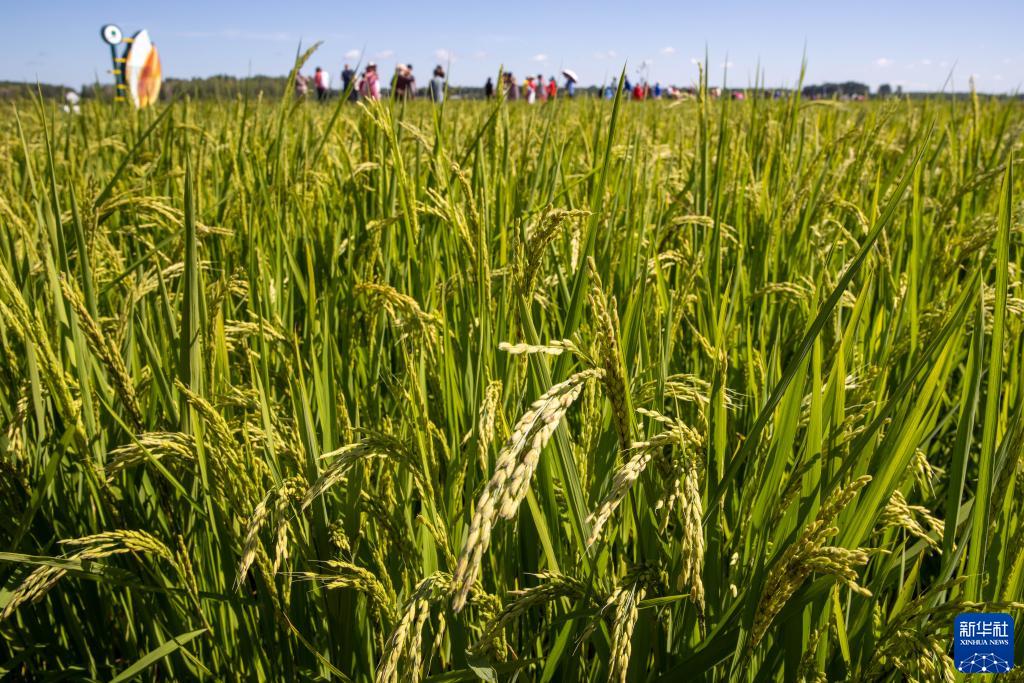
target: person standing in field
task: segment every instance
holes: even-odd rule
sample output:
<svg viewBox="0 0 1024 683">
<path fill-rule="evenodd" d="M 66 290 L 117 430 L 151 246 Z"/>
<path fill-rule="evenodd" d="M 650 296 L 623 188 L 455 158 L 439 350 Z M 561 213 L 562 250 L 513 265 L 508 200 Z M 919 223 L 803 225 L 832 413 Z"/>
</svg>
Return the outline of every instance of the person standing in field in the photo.
<svg viewBox="0 0 1024 683">
<path fill-rule="evenodd" d="M 443 68 L 438 64 L 434 70 L 432 78 L 429 83 L 429 92 L 432 101 L 439 104 L 443 102 L 445 93 L 445 73 Z"/>
<path fill-rule="evenodd" d="M 537 98 L 538 101 L 542 102 L 547 99 L 547 94 L 544 80 L 542 74 L 538 74 L 535 83 Z"/>
<path fill-rule="evenodd" d="M 415 79 L 412 73 L 412 65 L 399 64 L 396 69 L 393 85 L 394 94 L 397 99 L 415 99 Z"/>
<path fill-rule="evenodd" d="M 345 64 L 341 74 L 343 91 L 348 93 L 348 100 L 353 102 L 356 101 L 357 95 L 357 90 L 352 82 L 355 77 L 355 71 L 350 68 L 349 64 Z"/>
<path fill-rule="evenodd" d="M 373 62 L 369 62 L 366 67 L 362 78 L 359 85 L 360 96 L 364 99 L 369 100 L 380 100 L 380 87 L 376 64 Z"/>
<path fill-rule="evenodd" d="M 532 76 L 527 76 L 524 85 L 524 96 L 527 104 L 534 104 L 536 100 L 536 86 Z"/>
<path fill-rule="evenodd" d="M 566 77 L 566 83 L 565 88 L 567 97 L 571 99 L 575 97 L 576 84 L 574 79 Z"/>
<path fill-rule="evenodd" d="M 414 74 L 413 73 L 413 66 L 407 63 L 405 75 L 407 79 L 407 98 L 415 98 L 417 95 L 417 86 Z"/>
<path fill-rule="evenodd" d="M 308 81 L 307 77 L 300 73 L 297 73 L 295 80 L 295 94 L 297 98 L 303 100 L 306 98 L 308 91 Z"/>
<path fill-rule="evenodd" d="M 494 85 L 492 79 L 488 77 L 484 85 L 484 90 L 485 98 L 489 100 L 493 97 L 494 93 Z"/>
<path fill-rule="evenodd" d="M 558 88 L 556 80 L 554 76 L 551 76 L 548 82 L 546 89 L 547 100 L 553 100 L 557 97 Z"/>
<path fill-rule="evenodd" d="M 403 75 L 404 65 L 400 63 L 396 65 L 390 84 L 390 88 L 392 95 L 396 98 L 401 98 L 404 94 L 404 82 L 399 82 Z"/>
<path fill-rule="evenodd" d="M 519 92 L 515 77 L 512 73 L 506 73 L 504 76 L 504 91 L 506 100 L 514 101 L 519 99 Z"/>
<path fill-rule="evenodd" d="M 644 98 L 644 87 L 642 82 L 637 82 L 633 90 L 633 99 L 637 101 L 642 101 Z"/>
<path fill-rule="evenodd" d="M 318 101 L 322 102 L 327 100 L 328 96 L 330 81 L 329 73 L 325 70 L 318 66 L 315 71 L 314 81 L 317 92 Z"/>
</svg>

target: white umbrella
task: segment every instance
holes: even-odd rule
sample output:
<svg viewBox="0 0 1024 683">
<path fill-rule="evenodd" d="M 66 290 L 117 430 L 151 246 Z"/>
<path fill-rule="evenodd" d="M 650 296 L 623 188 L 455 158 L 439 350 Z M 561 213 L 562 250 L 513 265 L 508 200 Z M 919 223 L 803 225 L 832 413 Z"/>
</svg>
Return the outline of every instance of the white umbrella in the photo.
<svg viewBox="0 0 1024 683">
<path fill-rule="evenodd" d="M 563 75 L 574 82 L 578 82 L 579 79 L 577 75 L 573 70 L 569 69 L 563 69 L 562 72 Z"/>
</svg>

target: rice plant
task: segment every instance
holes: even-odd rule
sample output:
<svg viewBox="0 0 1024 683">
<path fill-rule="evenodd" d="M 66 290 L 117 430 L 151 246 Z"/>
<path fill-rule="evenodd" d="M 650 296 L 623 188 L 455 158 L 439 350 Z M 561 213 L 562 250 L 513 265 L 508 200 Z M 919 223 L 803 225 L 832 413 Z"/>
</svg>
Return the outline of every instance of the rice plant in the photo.
<svg viewBox="0 0 1024 683">
<path fill-rule="evenodd" d="M 1024 243 L 1020 221 L 1022 108 L 1018 102 L 983 98 L 857 103 L 710 99 L 704 86 L 695 101 L 677 103 L 574 100 L 533 107 L 503 101 L 309 106 L 267 92 L 220 103 L 180 101 L 138 114 L 90 100 L 74 118 L 39 100 L 15 103 L 0 118 L 0 673 L 16 679 L 151 680 L 952 681 L 951 628 L 956 613 L 986 608 L 1021 616 L 1024 569 Z"/>
</svg>

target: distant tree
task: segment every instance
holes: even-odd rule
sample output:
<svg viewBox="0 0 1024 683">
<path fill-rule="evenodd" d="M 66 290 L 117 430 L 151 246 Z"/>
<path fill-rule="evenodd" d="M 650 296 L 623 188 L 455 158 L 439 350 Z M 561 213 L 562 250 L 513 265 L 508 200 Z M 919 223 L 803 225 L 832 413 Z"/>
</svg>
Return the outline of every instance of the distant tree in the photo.
<svg viewBox="0 0 1024 683">
<path fill-rule="evenodd" d="M 72 89 L 62 85 L 42 84 L 24 82 L 0 81 L 0 100 L 25 99 L 32 98 L 40 95 L 45 99 L 61 100 L 66 92 Z"/>
<path fill-rule="evenodd" d="M 887 97 L 891 96 L 892 92 L 891 86 L 887 83 L 880 85 L 877 91 L 877 96 L 882 97 Z"/>
<path fill-rule="evenodd" d="M 826 83 L 818 85 L 811 85 L 805 86 L 802 92 L 804 96 L 812 99 L 837 97 L 844 98 L 849 98 L 861 95 L 867 95 L 869 92 L 869 87 L 862 83 L 851 81 L 840 83 Z"/>
<path fill-rule="evenodd" d="M 860 96 L 865 96 L 869 94 L 870 90 L 869 86 L 860 82 L 848 81 L 843 83 L 839 86 L 841 94 L 849 97 Z"/>
</svg>

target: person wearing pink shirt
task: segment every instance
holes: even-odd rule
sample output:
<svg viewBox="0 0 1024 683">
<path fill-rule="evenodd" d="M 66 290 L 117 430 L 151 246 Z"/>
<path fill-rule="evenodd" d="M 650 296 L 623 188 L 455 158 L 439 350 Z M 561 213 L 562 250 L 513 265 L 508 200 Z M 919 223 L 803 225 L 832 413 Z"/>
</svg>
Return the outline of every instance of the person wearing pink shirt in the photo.
<svg viewBox="0 0 1024 683">
<path fill-rule="evenodd" d="M 315 71 L 314 82 L 317 93 L 317 97 L 319 101 L 325 101 L 328 97 L 330 82 L 330 77 L 328 72 L 320 67 L 317 67 Z"/>
<path fill-rule="evenodd" d="M 381 95 L 380 90 L 379 78 L 377 72 L 377 65 L 373 62 L 367 63 L 367 65 L 360 83 L 359 90 L 360 94 L 364 99 L 373 100 L 380 100 Z"/>
</svg>

